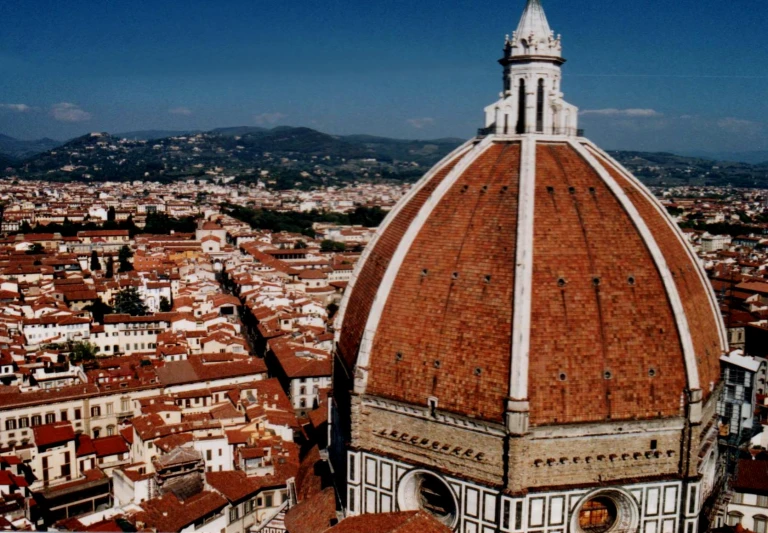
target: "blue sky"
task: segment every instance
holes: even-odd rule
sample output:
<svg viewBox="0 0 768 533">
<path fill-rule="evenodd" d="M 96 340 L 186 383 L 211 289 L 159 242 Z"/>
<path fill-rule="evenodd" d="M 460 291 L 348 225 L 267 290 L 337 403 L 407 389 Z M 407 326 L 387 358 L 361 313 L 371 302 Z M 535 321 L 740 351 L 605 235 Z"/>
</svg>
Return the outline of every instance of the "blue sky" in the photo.
<svg viewBox="0 0 768 533">
<path fill-rule="evenodd" d="M 501 87 L 500 57 L 504 36 L 516 27 L 525 0 L 365 0 L 170 0 L 160 1 L 0 0 L 0 133 L 20 138 L 50 137 L 64 139 L 92 131 L 118 132 L 141 129 L 203 129 L 239 125 L 303 125 L 338 134 L 363 133 L 409 138 L 470 137 L 481 124 L 483 107 L 495 100 Z M 581 123 L 589 137 L 608 149 L 695 151 L 768 151 L 768 55 L 764 26 L 768 11 L 766 0 L 649 0 L 636 2 L 543 0 L 550 24 L 563 37 L 565 98 L 582 109 Z"/>
</svg>

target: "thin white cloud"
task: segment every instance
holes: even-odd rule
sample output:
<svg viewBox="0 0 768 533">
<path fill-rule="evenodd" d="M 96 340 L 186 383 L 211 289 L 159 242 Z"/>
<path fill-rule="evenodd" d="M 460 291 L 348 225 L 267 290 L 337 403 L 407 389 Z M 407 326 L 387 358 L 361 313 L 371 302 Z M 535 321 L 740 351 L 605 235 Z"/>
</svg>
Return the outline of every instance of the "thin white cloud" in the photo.
<svg viewBox="0 0 768 533">
<path fill-rule="evenodd" d="M 650 117 L 661 117 L 663 114 L 653 109 L 639 109 L 635 108 L 625 109 L 608 108 L 604 109 L 583 110 L 578 114 L 583 115 L 609 116 L 628 117 L 643 118 Z"/>
<path fill-rule="evenodd" d="M 725 117 L 717 121 L 717 126 L 722 129 L 732 133 L 752 134 L 760 132 L 763 128 L 762 124 L 747 120 L 730 117 Z"/>
<path fill-rule="evenodd" d="M 177 115 L 189 116 L 193 114 L 192 110 L 186 107 L 175 107 L 177 108 L 172 108 L 168 110 L 168 113 L 172 114 Z"/>
<path fill-rule="evenodd" d="M 29 105 L 20 103 L 16 104 L 4 103 L 6 104 L 0 104 L 0 109 L 4 109 L 7 110 L 22 113 L 30 112 L 33 108 Z"/>
<path fill-rule="evenodd" d="M 288 116 L 284 114 L 279 112 L 275 112 L 271 113 L 265 113 L 253 116 L 255 123 L 261 126 L 274 125 L 278 123 Z"/>
<path fill-rule="evenodd" d="M 426 127 L 431 126 L 435 123 L 434 119 L 430 117 L 425 117 L 421 118 L 416 118 L 408 119 L 406 122 L 414 128 L 418 129 L 422 129 Z"/>
<path fill-rule="evenodd" d="M 92 114 L 82 109 L 77 105 L 72 103 L 62 102 L 52 106 L 51 112 L 55 120 L 66 122 L 82 122 L 90 120 L 92 118 Z"/>
</svg>

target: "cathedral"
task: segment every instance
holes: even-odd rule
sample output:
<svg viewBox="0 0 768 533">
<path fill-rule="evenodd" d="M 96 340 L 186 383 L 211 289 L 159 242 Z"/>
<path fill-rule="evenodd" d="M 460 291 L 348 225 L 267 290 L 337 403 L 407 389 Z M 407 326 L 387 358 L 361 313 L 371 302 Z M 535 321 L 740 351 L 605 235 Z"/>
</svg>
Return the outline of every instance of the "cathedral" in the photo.
<svg viewBox="0 0 768 533">
<path fill-rule="evenodd" d="M 578 108 L 566 102 L 561 87 L 562 39 L 551 30 L 539 0 L 528 0 L 516 31 L 506 39 L 503 58 L 503 88 L 499 100 L 486 108 L 483 129 L 430 170 L 393 209 L 360 260 L 336 319 L 331 455 L 337 476 L 343 479 L 342 498 L 348 516 L 423 509 L 454 531 L 464 533 L 605 533 L 609 532 L 696 533 L 706 524 L 705 510 L 717 493 L 720 474 L 715 406 L 720 387 L 720 357 L 727 349 L 725 328 L 706 274 L 677 226 L 651 193 L 613 158 L 583 136 L 578 127 Z"/>
</svg>

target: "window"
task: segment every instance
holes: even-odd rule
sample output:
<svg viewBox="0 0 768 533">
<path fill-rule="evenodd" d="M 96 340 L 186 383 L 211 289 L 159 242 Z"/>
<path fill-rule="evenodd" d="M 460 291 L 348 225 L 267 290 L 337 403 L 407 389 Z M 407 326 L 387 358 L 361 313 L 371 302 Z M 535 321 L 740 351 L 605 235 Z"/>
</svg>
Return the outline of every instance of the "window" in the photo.
<svg viewBox="0 0 768 533">
<path fill-rule="evenodd" d="M 10 419 L 6 420 L 5 425 L 6 430 L 14 430 L 16 429 L 16 425 L 17 423 L 15 419 Z"/>
<path fill-rule="evenodd" d="M 95 429 L 94 427 L 92 431 L 93 433 L 93 438 L 99 438 L 100 436 L 101 428 L 97 427 Z"/>
<path fill-rule="evenodd" d="M 81 409 L 78 408 L 74 410 L 74 418 L 75 420 L 79 420 L 82 418 Z"/>
<path fill-rule="evenodd" d="M 110 425 L 106 427 L 107 431 L 107 435 L 110 436 L 114 435 L 115 427 L 116 426 Z"/>
<path fill-rule="evenodd" d="M 91 409 L 91 417 L 99 417 L 101 414 L 100 406 L 92 406 Z"/>
<path fill-rule="evenodd" d="M 31 417 L 32 427 L 42 425 L 42 417 L 39 415 L 34 415 Z"/>
<path fill-rule="evenodd" d="M 265 497 L 265 506 L 268 507 L 272 507 L 273 505 L 273 498 L 272 494 L 266 494 Z"/>
<path fill-rule="evenodd" d="M 617 515 L 617 511 L 615 503 L 609 498 L 601 497 L 596 497 L 586 502 L 580 509 L 578 518 L 580 528 L 584 531 L 592 533 L 602 533 L 612 528 L 616 521 Z"/>
<path fill-rule="evenodd" d="M 760 495 L 757 496 L 757 501 L 756 505 L 759 507 L 768 508 L 768 496 Z"/>
<path fill-rule="evenodd" d="M 739 512 L 732 512 L 728 513 L 726 520 L 727 525 L 734 526 L 740 523 L 743 516 L 743 514 Z"/>
<path fill-rule="evenodd" d="M 55 422 L 55 414 L 53 413 L 47 413 L 45 416 L 45 420 L 46 424 L 51 424 Z"/>
<path fill-rule="evenodd" d="M 69 462 L 69 452 L 65 452 L 65 462 L 66 463 L 61 466 L 61 477 L 65 477 L 68 478 L 71 474 L 71 466 Z"/>
<path fill-rule="evenodd" d="M 109 403 L 107 404 L 106 405 L 106 411 L 107 415 L 112 415 L 113 413 L 113 403 Z"/>
<path fill-rule="evenodd" d="M 230 523 L 231 523 L 239 519 L 239 506 L 235 506 L 230 509 L 229 516 Z"/>
<path fill-rule="evenodd" d="M 60 420 L 63 421 L 67 421 L 68 419 L 68 414 L 66 410 L 60 412 Z"/>
<path fill-rule="evenodd" d="M 525 119 L 526 107 L 526 93 L 525 80 L 521 79 L 519 85 L 518 108 L 518 120 L 516 128 L 516 133 L 520 134 L 525 133 L 526 129 Z"/>
<path fill-rule="evenodd" d="M 211 461 L 212 459 L 212 452 L 209 448 L 209 450 L 206 450 L 206 460 Z"/>
<path fill-rule="evenodd" d="M 768 522 L 768 517 L 761 515 L 755 515 L 754 518 L 754 525 L 753 529 L 755 533 L 766 533 L 766 525 Z"/>
<path fill-rule="evenodd" d="M 122 399 L 121 402 L 121 412 L 128 412 L 130 409 L 130 399 Z"/>
<path fill-rule="evenodd" d="M 25 428 L 29 427 L 29 418 L 27 417 L 22 417 L 20 418 L 19 419 L 19 428 Z"/>
<path fill-rule="evenodd" d="M 537 97 L 536 122 L 536 132 L 543 132 L 544 116 L 544 80 L 540 78 L 538 82 Z"/>
</svg>

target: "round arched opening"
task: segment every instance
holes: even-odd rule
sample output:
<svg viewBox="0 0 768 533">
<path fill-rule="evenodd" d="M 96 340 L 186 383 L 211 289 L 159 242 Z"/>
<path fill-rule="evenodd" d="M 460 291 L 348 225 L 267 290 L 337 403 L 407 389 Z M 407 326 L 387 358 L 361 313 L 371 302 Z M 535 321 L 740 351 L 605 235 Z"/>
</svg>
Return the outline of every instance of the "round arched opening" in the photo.
<svg viewBox="0 0 768 533">
<path fill-rule="evenodd" d="M 408 473 L 401 481 L 398 488 L 398 502 L 401 511 L 411 511 L 422 510 L 429 513 L 442 523 L 451 528 L 455 526 L 458 517 L 457 508 L 457 502 L 452 490 L 441 478 L 427 471 L 420 470 Z"/>
<path fill-rule="evenodd" d="M 577 507 L 577 511 L 572 515 L 571 530 L 575 533 L 623 533 L 637 530 L 639 513 L 634 498 L 624 491 L 616 489 L 608 489 L 591 493 L 584 497 Z"/>
<path fill-rule="evenodd" d="M 584 531 L 590 533 L 604 533 L 610 530 L 616 522 L 618 512 L 615 503 L 610 498 L 606 497 L 598 496 L 587 501 L 580 507 L 578 519 L 580 528 Z"/>
</svg>

